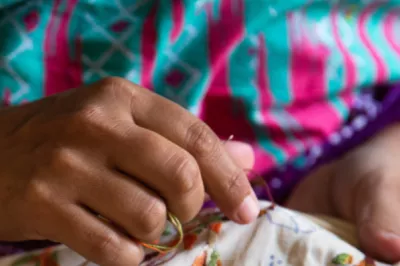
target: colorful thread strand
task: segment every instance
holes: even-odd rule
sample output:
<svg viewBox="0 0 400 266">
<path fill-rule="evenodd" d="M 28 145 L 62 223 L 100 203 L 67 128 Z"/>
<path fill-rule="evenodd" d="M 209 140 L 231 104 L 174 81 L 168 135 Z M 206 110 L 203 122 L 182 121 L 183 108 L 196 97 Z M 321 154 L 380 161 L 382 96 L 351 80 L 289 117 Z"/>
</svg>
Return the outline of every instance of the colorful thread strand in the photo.
<svg viewBox="0 0 400 266">
<path fill-rule="evenodd" d="M 168 220 L 175 228 L 177 230 L 178 236 L 173 242 L 172 240 L 172 245 L 162 245 L 143 243 L 145 242 L 139 242 L 139 244 L 146 248 L 156 251 L 163 254 L 167 253 L 177 248 L 181 243 L 183 239 L 184 234 L 182 225 L 178 218 L 174 215 L 172 213 L 168 212 Z"/>
<path fill-rule="evenodd" d="M 169 245 L 165 245 L 151 244 L 139 241 L 137 242 L 141 245 L 146 248 L 157 252 L 161 254 L 165 254 L 175 250 L 183 241 L 184 233 L 182 224 L 176 216 L 169 212 L 168 213 L 168 221 L 174 226 L 177 231 L 178 235 Z M 250 169 L 244 169 L 244 171 L 257 177 L 257 181 L 260 181 L 263 185 L 266 191 L 268 197 L 272 205 L 260 211 L 260 216 L 261 216 L 270 210 L 274 209 L 276 205 L 273 198 L 271 191 L 268 185 L 265 181 L 261 176 Z M 228 139 L 223 142 L 224 144 L 229 141 L 233 140 L 234 136 L 232 134 Z M 228 218 L 223 215 L 222 216 L 223 221 Z M 84 262 L 87 263 L 88 261 Z"/>
</svg>

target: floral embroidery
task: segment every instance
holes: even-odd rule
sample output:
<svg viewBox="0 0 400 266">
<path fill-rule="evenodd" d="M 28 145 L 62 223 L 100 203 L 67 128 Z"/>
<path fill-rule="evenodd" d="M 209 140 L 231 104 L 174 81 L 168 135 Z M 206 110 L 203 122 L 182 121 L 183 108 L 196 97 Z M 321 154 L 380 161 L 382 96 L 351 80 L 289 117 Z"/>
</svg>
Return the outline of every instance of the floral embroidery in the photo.
<svg viewBox="0 0 400 266">
<path fill-rule="evenodd" d="M 191 250 L 193 247 L 197 239 L 198 238 L 196 234 L 190 233 L 192 234 L 186 234 L 183 239 L 183 243 L 185 251 L 186 250 Z"/>
<path fill-rule="evenodd" d="M 213 249 L 209 259 L 207 259 L 209 253 L 206 250 L 202 252 L 199 256 L 197 256 L 192 265 L 193 266 L 222 266 L 222 263 L 220 259 L 220 254 L 216 251 L 218 250 Z"/>
<path fill-rule="evenodd" d="M 353 257 L 351 255 L 344 253 L 337 255 L 332 261 L 333 264 L 338 265 L 344 265 L 351 264 L 353 261 Z"/>
<path fill-rule="evenodd" d="M 376 264 L 374 260 L 368 257 L 363 260 L 357 264 L 353 264 L 353 260 L 354 260 L 352 256 L 348 254 L 344 253 L 337 255 L 332 261 L 333 264 L 339 266 L 349 265 L 358 266 L 376 266 Z"/>
<path fill-rule="evenodd" d="M 376 265 L 375 261 L 370 258 L 366 258 L 366 259 L 362 261 L 358 264 L 356 265 L 359 266 L 376 266 Z"/>
<path fill-rule="evenodd" d="M 207 252 L 205 251 L 203 251 L 202 254 L 197 257 L 196 258 L 193 263 L 192 266 L 205 266 L 206 261 L 207 257 Z"/>
<path fill-rule="evenodd" d="M 334 259 L 333 257 L 332 263 L 336 265 L 344 265 L 349 264 L 353 262 L 353 257 L 351 255 L 344 253 L 337 255 Z"/>
<path fill-rule="evenodd" d="M 216 233 L 219 234 L 221 230 L 222 226 L 222 223 L 220 222 L 215 222 L 217 223 L 213 223 L 209 225 L 210 230 L 211 230 Z"/>
<path fill-rule="evenodd" d="M 170 236 L 172 233 L 172 231 L 168 226 L 164 231 L 162 235 L 162 236 L 166 237 L 164 236 Z"/>
<path fill-rule="evenodd" d="M 211 255 L 210 260 L 207 264 L 207 266 L 222 266 L 222 263 L 220 259 L 220 254 L 214 249 Z"/>
<path fill-rule="evenodd" d="M 20 258 L 11 265 L 14 266 L 22 266 L 35 264 L 33 265 L 37 266 L 61 266 L 58 262 L 57 254 L 56 252 L 52 252 L 52 248 L 48 248 L 43 251 L 39 254 L 35 254 L 26 256 Z"/>
</svg>

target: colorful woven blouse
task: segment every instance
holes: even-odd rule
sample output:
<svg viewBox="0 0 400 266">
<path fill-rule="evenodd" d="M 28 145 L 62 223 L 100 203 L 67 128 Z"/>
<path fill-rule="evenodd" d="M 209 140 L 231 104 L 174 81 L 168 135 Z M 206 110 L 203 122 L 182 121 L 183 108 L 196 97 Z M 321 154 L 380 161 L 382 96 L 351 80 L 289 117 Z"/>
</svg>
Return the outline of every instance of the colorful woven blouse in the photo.
<svg viewBox="0 0 400 266">
<path fill-rule="evenodd" d="M 283 199 L 299 177 L 283 177 L 289 168 L 306 169 L 327 152 L 323 148 L 326 143 L 337 146 L 347 139 L 352 139 L 380 113 L 381 104 L 371 92 L 387 92 L 382 89 L 371 90 L 377 84 L 394 82 L 400 80 L 400 39 L 399 28 L 400 1 L 360 1 L 293 0 L 287 1 L 264 0 L 5 0 L 0 0 L 0 92 L 4 105 L 13 105 L 35 100 L 110 76 L 121 76 L 180 104 L 205 121 L 223 140 L 234 134 L 236 139 L 251 143 L 256 153 L 255 171 L 266 175 L 277 196 Z"/>
</svg>

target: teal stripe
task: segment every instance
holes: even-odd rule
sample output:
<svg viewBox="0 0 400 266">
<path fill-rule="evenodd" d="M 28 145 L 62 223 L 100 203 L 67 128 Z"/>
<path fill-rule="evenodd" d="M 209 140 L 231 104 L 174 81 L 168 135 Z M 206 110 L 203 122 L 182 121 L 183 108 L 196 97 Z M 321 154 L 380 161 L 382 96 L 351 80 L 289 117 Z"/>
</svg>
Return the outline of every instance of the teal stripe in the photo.
<svg viewBox="0 0 400 266">
<path fill-rule="evenodd" d="M 0 9 L 7 8 L 12 5 L 14 5 L 24 1 L 25 0 L 0 0 Z"/>
<path fill-rule="evenodd" d="M 68 35 L 68 39 L 70 44 L 69 47 L 69 51 L 70 55 L 73 60 L 82 60 L 81 56 L 76 49 L 76 39 L 78 38 L 82 38 L 81 33 L 82 35 L 82 28 L 84 24 L 84 19 L 82 18 L 82 14 L 84 14 L 83 9 L 81 2 L 82 1 L 78 1 L 72 14 L 69 27 Z M 82 64 L 82 69 L 83 67 L 83 61 L 79 63 Z M 81 40 L 81 45 L 83 45 L 83 40 Z M 84 71 L 84 69 L 81 70 Z M 83 52 L 82 50 L 81 53 Z"/>
<path fill-rule="evenodd" d="M 278 105 L 290 104 L 292 97 L 290 89 L 290 70 L 289 72 L 291 54 L 290 51 L 290 43 L 289 36 L 288 21 L 285 16 L 278 16 L 270 21 L 270 26 L 263 25 L 263 31 L 266 38 L 266 44 L 268 56 L 268 73 L 270 84 L 270 89 L 272 94 Z"/>
<path fill-rule="evenodd" d="M 131 26 L 133 29 L 133 33 L 123 42 L 124 46 L 131 50 L 135 57 L 134 61 L 127 66 L 129 72 L 125 71 L 124 75 L 131 81 L 135 83 L 140 84 L 141 79 L 142 67 L 142 51 L 141 53 L 142 45 L 142 40 L 140 36 L 143 36 L 143 27 L 144 21 L 150 11 L 151 11 L 152 5 L 151 1 L 149 3 L 138 6 L 135 10 L 132 11 L 132 15 L 135 19 Z"/>
<path fill-rule="evenodd" d="M 287 1 L 287 4 L 275 4 L 264 1 L 257 0 L 258 4 L 253 3 L 246 5 L 246 29 L 249 34 L 264 34 L 265 38 L 268 57 L 267 63 L 269 80 L 270 80 L 270 89 L 274 99 L 278 105 L 282 105 L 290 103 L 291 99 L 289 71 L 288 71 L 290 63 L 290 42 L 288 34 L 288 23 L 286 17 L 287 9 L 291 8 L 293 3 L 288 3 L 292 1 Z"/>
<path fill-rule="evenodd" d="M 205 11 L 198 13 L 195 5 L 195 1 L 190 0 L 186 0 L 185 25 L 192 25 L 192 27 L 185 30 L 174 47 L 181 49 L 181 54 L 182 58 L 185 58 L 185 62 L 191 66 L 196 70 L 196 74 L 198 75 L 197 80 L 194 81 L 196 85 L 194 89 L 191 90 L 187 97 L 187 101 L 189 108 L 199 105 L 206 93 L 209 82 L 210 70 L 210 66 L 208 48 L 207 19 Z M 204 38 L 195 37 L 199 34 L 192 31 L 204 32 Z M 190 41 L 190 46 L 187 45 Z M 183 50 L 182 47 L 186 47 Z"/>
<path fill-rule="evenodd" d="M 39 8 L 43 11 L 38 11 L 40 14 L 40 18 L 39 23 L 35 31 L 29 34 L 35 47 L 35 55 L 21 55 L 21 59 L 26 63 L 28 60 L 28 64 L 23 64 L 19 65 L 27 68 L 24 70 L 29 69 L 30 83 L 32 88 L 29 96 L 30 100 L 38 99 L 44 97 L 44 80 L 45 76 L 44 73 L 45 69 L 44 62 L 44 52 L 43 47 L 46 30 L 51 16 L 51 6 L 41 4 Z M 30 65 L 28 68 L 26 65 Z"/>
<path fill-rule="evenodd" d="M 57 14 L 64 14 L 62 13 L 66 12 L 68 5 L 68 0 L 61 0 L 61 1 L 58 7 L 57 12 L 60 12 Z"/>
<path fill-rule="evenodd" d="M 132 11 L 131 13 L 124 16 L 117 16 L 121 13 L 116 6 L 105 9 L 103 5 L 90 5 L 84 2 L 78 4 L 74 18 L 79 24 L 76 26 L 84 41 L 83 52 L 84 56 L 83 65 L 85 74 L 83 80 L 87 83 L 96 81 L 103 76 L 118 76 L 127 77 L 134 82 L 139 83 L 140 79 L 141 65 L 141 45 L 142 27 L 144 20 L 151 7 L 151 4 L 143 5 L 137 10 Z M 91 66 L 86 64 L 85 58 L 94 63 L 102 60 L 107 53 L 113 48 L 113 43 L 102 35 L 105 34 L 93 29 L 99 24 L 99 30 L 104 32 L 119 43 L 121 47 L 125 47 L 127 51 L 133 55 L 134 59 L 129 58 L 120 48 L 114 49 L 111 56 L 104 61 L 105 64 L 100 63 L 100 73 L 93 72 Z M 112 30 L 114 26 L 119 23 L 127 23 L 125 29 L 120 32 Z M 94 25 L 89 22 L 88 17 L 92 17 Z M 128 35 L 122 42 L 123 36 Z M 136 17 L 135 21 L 130 17 Z M 137 75 L 127 76 L 133 73 Z"/>
<path fill-rule="evenodd" d="M 153 81 L 156 92 L 178 103 L 193 112 L 197 110 L 197 106 L 205 95 L 208 82 L 209 70 L 207 30 L 207 18 L 205 12 L 196 13 L 196 7 L 193 1 L 185 3 L 184 23 L 184 27 L 182 32 L 175 43 L 171 43 L 170 36 L 173 27 L 172 20 L 171 1 L 160 1 L 161 5 L 160 13 L 164 14 L 158 16 L 157 20 L 162 23 L 157 23 L 159 36 L 159 41 L 157 45 L 158 56 L 157 58 Z M 165 79 L 171 71 L 179 71 L 184 77 L 183 82 L 177 87 L 172 87 L 167 83 Z"/>
<path fill-rule="evenodd" d="M 307 157 L 302 154 L 302 155 L 295 157 L 295 159 L 293 159 L 292 164 L 295 168 L 300 169 L 304 168 L 306 166 L 307 162 Z"/>
<path fill-rule="evenodd" d="M 166 97 L 170 98 L 167 91 L 169 89 L 164 87 L 165 85 L 164 78 L 168 73 L 169 68 L 170 70 L 169 60 L 165 55 L 165 51 L 170 48 L 169 36 L 172 29 L 172 18 L 171 1 L 157 1 L 156 5 L 158 5 L 157 14 L 157 20 L 156 24 L 157 30 L 157 37 L 156 58 L 153 79 L 154 91 L 159 94 Z"/>
</svg>

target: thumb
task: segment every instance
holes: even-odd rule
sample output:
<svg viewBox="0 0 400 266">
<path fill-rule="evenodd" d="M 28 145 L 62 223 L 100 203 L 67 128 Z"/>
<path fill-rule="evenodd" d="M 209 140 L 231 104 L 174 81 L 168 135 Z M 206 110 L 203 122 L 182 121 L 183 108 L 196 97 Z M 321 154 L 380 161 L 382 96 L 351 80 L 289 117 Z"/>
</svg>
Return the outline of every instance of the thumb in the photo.
<svg viewBox="0 0 400 266">
<path fill-rule="evenodd" d="M 247 169 L 252 169 L 254 165 L 255 159 L 254 152 L 252 148 L 249 144 L 243 142 L 235 141 L 229 141 L 225 143 L 225 148 L 228 153 L 234 161 L 240 168 Z"/>
<path fill-rule="evenodd" d="M 377 259 L 390 262 L 395 262 L 400 261 L 400 214 L 397 207 L 400 206 L 400 188 L 399 169 L 398 159 L 400 155 L 398 147 L 398 129 L 395 130 L 391 129 L 379 135 L 348 155 L 339 165 L 337 175 L 333 184 L 333 195 L 335 195 L 336 210 L 346 218 L 353 222 L 357 225 L 359 240 L 362 248 L 369 255 Z"/>
<path fill-rule="evenodd" d="M 399 191 L 400 185 L 396 177 L 390 176 L 382 176 L 378 175 L 367 177 L 359 186 L 355 202 L 355 212 L 356 214 L 355 221 L 358 225 L 358 229 L 360 244 L 367 253 L 376 258 L 390 262 L 396 262 L 400 261 L 400 215 L 398 208 L 400 201 Z"/>
</svg>

